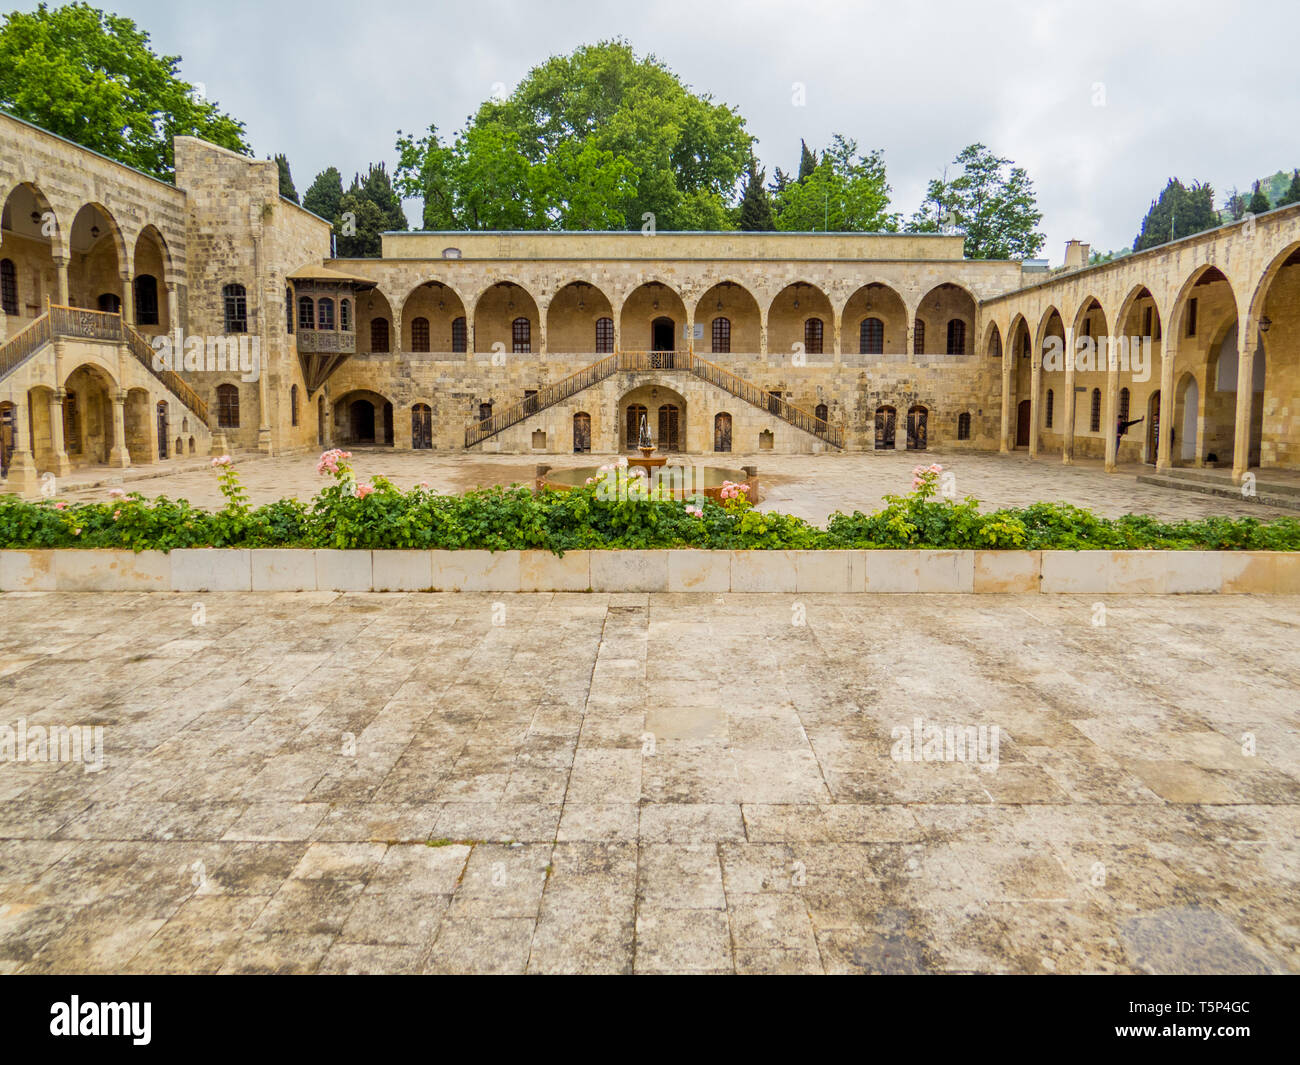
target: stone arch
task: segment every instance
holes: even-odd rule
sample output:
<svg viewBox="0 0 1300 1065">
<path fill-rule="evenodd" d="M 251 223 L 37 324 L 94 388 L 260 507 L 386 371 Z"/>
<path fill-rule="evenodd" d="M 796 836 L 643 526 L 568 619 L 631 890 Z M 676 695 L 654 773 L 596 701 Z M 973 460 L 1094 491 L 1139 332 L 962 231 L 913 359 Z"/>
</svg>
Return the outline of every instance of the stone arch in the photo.
<svg viewBox="0 0 1300 1065">
<path fill-rule="evenodd" d="M 688 406 L 686 397 L 674 388 L 656 380 L 643 382 L 623 393 L 618 400 L 616 422 L 620 450 L 636 450 L 639 431 L 639 419 L 643 411 L 655 446 L 662 452 L 687 450 Z M 676 409 L 675 439 L 664 439 L 669 435 L 670 423 L 674 420 L 665 408 Z"/>
<path fill-rule="evenodd" d="M 653 278 L 643 282 L 628 292 L 621 304 L 619 312 L 619 325 L 622 349 L 632 351 L 655 350 L 658 344 L 660 350 L 684 350 L 690 343 L 682 337 L 683 327 L 691 320 L 686 303 L 676 288 L 661 280 Z M 671 348 L 662 348 L 665 321 L 671 323 L 673 334 Z"/>
<path fill-rule="evenodd" d="M 968 355 L 975 351 L 976 333 L 979 301 L 968 288 L 958 282 L 944 281 L 930 288 L 917 303 L 914 318 L 924 323 L 925 339 L 924 351 L 917 354 Z M 962 322 L 963 349 L 961 353 L 948 351 L 951 322 Z"/>
<path fill-rule="evenodd" d="M 526 345 L 531 352 L 540 352 L 543 348 L 542 320 L 539 305 L 529 290 L 517 281 L 502 279 L 492 284 L 479 295 L 474 305 L 473 347 L 476 352 L 491 352 L 496 344 L 502 345 L 505 353 L 513 353 L 516 346 L 516 322 L 521 319 L 528 323 Z"/>
<path fill-rule="evenodd" d="M 401 304 L 400 313 L 402 336 L 400 348 L 406 352 L 424 351 L 449 353 L 455 350 L 453 323 L 459 318 L 467 318 L 466 304 L 457 290 L 441 278 L 429 278 L 419 283 L 407 293 Z M 427 332 L 427 346 L 417 343 L 415 321 L 424 318 Z"/>
<path fill-rule="evenodd" d="M 855 289 L 844 302 L 840 312 L 841 330 L 841 350 L 845 353 L 869 354 L 864 352 L 862 323 L 872 317 L 881 323 L 881 353 L 906 353 L 909 326 L 907 301 L 893 286 L 881 281 L 871 281 Z"/>
<path fill-rule="evenodd" d="M 360 388 L 343 393 L 333 400 L 331 405 L 334 412 L 334 421 L 332 438 L 336 444 L 383 446 L 392 446 L 394 442 L 394 404 L 388 397 L 372 389 Z"/>
<path fill-rule="evenodd" d="M 131 270 L 133 288 L 132 303 L 134 314 L 132 324 L 146 334 L 163 335 L 169 332 L 171 324 L 170 304 L 169 300 L 170 286 L 168 279 L 174 277 L 174 266 L 171 252 L 160 230 L 152 224 L 146 224 L 137 236 L 134 245 Z M 151 315 L 146 288 L 149 283 L 141 278 L 152 278 L 154 306 L 155 314 Z"/>
<path fill-rule="evenodd" d="M 382 330 L 374 324 L 381 320 L 387 323 L 386 327 L 388 340 L 387 352 L 393 352 L 398 341 L 394 333 L 394 314 L 392 305 L 386 295 L 377 287 L 355 295 L 355 322 L 357 351 L 363 353 L 386 353 L 383 351 L 375 352 L 375 342 L 381 339 Z"/>
<path fill-rule="evenodd" d="M 1291 424 L 1292 412 L 1300 407 L 1300 360 L 1295 356 L 1300 346 L 1300 240 L 1280 249 L 1262 273 L 1251 298 L 1249 320 L 1257 331 L 1260 343 L 1256 356 L 1265 365 L 1256 368 L 1255 380 L 1264 375 L 1266 387 L 1262 397 L 1259 433 L 1259 465 L 1300 468 L 1300 443 Z"/>
<path fill-rule="evenodd" d="M 9 317 L 32 319 L 43 313 L 47 301 L 61 302 L 56 260 L 65 257 L 66 234 L 52 205 L 38 185 L 23 181 L 11 188 L 0 206 L 0 257 L 13 263 L 14 299 L 9 311 L 0 306 L 0 322 Z M 23 326 L 19 322 L 9 322 L 7 332 L 11 334 Z"/>
<path fill-rule="evenodd" d="M 612 327 L 614 320 L 613 303 L 603 289 L 588 280 L 580 278 L 570 280 L 561 285 L 547 303 L 545 310 L 548 353 L 607 353 L 601 349 L 607 345 L 612 353 Z M 608 319 L 611 328 L 597 327 L 601 319 Z M 609 340 L 608 344 L 598 343 L 598 332 L 602 341 Z"/>
<path fill-rule="evenodd" d="M 695 303 L 694 320 L 703 324 L 703 335 L 697 347 L 712 354 L 737 353 L 757 353 L 761 351 L 763 322 L 762 308 L 759 301 L 745 284 L 730 278 L 716 282 L 703 292 Z M 719 319 L 725 319 L 728 326 L 725 330 L 714 324 Z"/>
<path fill-rule="evenodd" d="M 95 362 L 87 360 L 79 363 L 68 373 L 63 383 L 65 398 L 63 404 L 64 448 L 74 465 L 104 465 L 109 463 L 113 450 L 122 445 L 115 435 L 113 403 L 118 390 L 116 378 L 109 370 Z"/>
<path fill-rule="evenodd" d="M 112 309 L 99 304 L 102 298 L 110 296 L 116 297 L 118 308 L 122 310 L 130 298 L 124 288 L 123 277 L 130 272 L 132 260 L 123 231 L 111 212 L 100 202 L 87 202 L 78 209 L 69 228 L 68 242 L 69 252 L 69 300 L 73 305 L 95 309 Z"/>
<path fill-rule="evenodd" d="M 832 354 L 836 319 L 834 307 L 829 297 L 821 287 L 805 280 L 795 280 L 784 286 L 771 300 L 767 313 L 768 351 L 783 358 L 797 351 L 803 351 L 811 355 L 818 355 L 807 344 L 809 320 L 815 319 L 823 322 L 821 354 Z"/>
</svg>

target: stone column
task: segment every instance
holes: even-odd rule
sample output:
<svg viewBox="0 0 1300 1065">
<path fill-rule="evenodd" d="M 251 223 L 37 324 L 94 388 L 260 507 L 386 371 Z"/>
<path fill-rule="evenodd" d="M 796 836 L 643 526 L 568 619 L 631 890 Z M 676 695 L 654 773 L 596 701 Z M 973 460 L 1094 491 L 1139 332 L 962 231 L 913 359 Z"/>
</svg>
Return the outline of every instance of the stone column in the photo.
<svg viewBox="0 0 1300 1065">
<path fill-rule="evenodd" d="M 1108 338 L 1106 355 L 1107 361 L 1106 396 L 1102 426 L 1105 433 L 1105 472 L 1112 473 L 1116 471 L 1118 442 L 1117 438 L 1119 381 L 1118 352 L 1115 348 L 1115 337 Z"/>
<path fill-rule="evenodd" d="M 1172 337 L 1166 337 L 1166 342 L 1162 347 L 1161 386 L 1159 410 L 1159 432 L 1156 439 L 1156 464 L 1158 471 L 1170 468 L 1172 464 L 1171 448 L 1168 443 L 1173 413 L 1173 397 L 1176 351 L 1171 342 Z"/>
<path fill-rule="evenodd" d="M 133 279 L 129 272 L 120 275 L 122 286 L 121 317 L 123 322 L 132 326 L 135 326 L 134 292 Z"/>
<path fill-rule="evenodd" d="M 1064 388 L 1064 423 L 1062 429 L 1063 438 L 1062 451 L 1062 462 L 1066 465 L 1072 464 L 1073 455 L 1077 400 L 1075 392 L 1077 351 L 1074 333 L 1072 329 L 1067 332 L 1065 343 L 1066 365 Z"/>
<path fill-rule="evenodd" d="M 768 353 L 768 317 L 767 312 L 760 303 L 760 321 L 759 354 L 765 365 Z"/>
<path fill-rule="evenodd" d="M 61 306 L 68 306 L 70 297 L 69 276 L 69 265 L 70 261 L 68 257 L 55 255 L 53 259 L 56 271 L 56 289 L 54 302 Z"/>
<path fill-rule="evenodd" d="M 1241 331 L 1239 338 L 1237 387 L 1235 410 L 1233 464 L 1233 480 L 1239 484 L 1249 467 L 1251 427 L 1253 408 L 1253 385 L 1255 352 L 1255 324 L 1246 318 L 1247 328 Z M 1162 409 L 1165 398 L 1162 392 Z M 1162 432 L 1166 431 L 1162 423 Z"/>
<path fill-rule="evenodd" d="M 906 352 L 909 364 L 913 364 L 916 362 L 915 341 L 915 316 L 909 312 L 909 316 L 906 322 L 906 338 L 905 342 L 906 346 Z"/>
<path fill-rule="evenodd" d="M 837 314 L 832 310 L 834 317 L 833 360 L 833 366 L 838 370 L 842 365 L 842 315 Z"/>
<path fill-rule="evenodd" d="M 682 349 L 693 354 L 694 350 L 694 311 L 689 305 L 686 309 L 686 320 L 685 324 L 686 336 L 686 342 Z"/>
<path fill-rule="evenodd" d="M 999 453 L 1005 453 L 1010 450 L 1011 416 L 1011 359 L 1004 349 L 1001 370 L 1001 397 Z"/>
<path fill-rule="evenodd" d="M 168 316 L 167 327 L 170 334 L 174 336 L 181 327 L 179 307 L 179 295 L 174 281 L 168 280 L 166 284 L 166 292 Z"/>
<path fill-rule="evenodd" d="M 28 415 L 28 392 L 19 392 L 15 397 L 13 451 L 11 455 L 6 487 L 9 492 L 24 496 L 34 495 L 38 491 L 39 483 L 30 441 L 24 446 L 24 432 L 29 431 L 30 423 Z"/>
<path fill-rule="evenodd" d="M 130 458 L 126 440 L 125 421 L 125 404 L 127 397 L 126 392 L 118 391 L 112 396 L 113 412 L 113 445 L 110 451 L 108 462 L 109 467 L 126 468 L 130 466 Z"/>
<path fill-rule="evenodd" d="M 61 389 L 53 392 L 49 402 L 51 430 L 52 465 L 50 472 L 59 477 L 65 477 L 70 473 L 71 465 L 65 447 L 63 415 L 63 406 L 67 393 Z"/>
<path fill-rule="evenodd" d="M 549 304 L 543 306 L 539 304 L 538 307 L 539 321 L 538 336 L 538 349 L 537 353 L 543 359 L 547 358 L 548 350 L 547 311 Z"/>
<path fill-rule="evenodd" d="M 1031 351 L 1031 408 L 1029 442 L 1029 455 L 1031 459 L 1037 458 L 1039 438 L 1039 428 L 1041 413 L 1042 369 L 1042 352 L 1038 351 Z"/>
</svg>

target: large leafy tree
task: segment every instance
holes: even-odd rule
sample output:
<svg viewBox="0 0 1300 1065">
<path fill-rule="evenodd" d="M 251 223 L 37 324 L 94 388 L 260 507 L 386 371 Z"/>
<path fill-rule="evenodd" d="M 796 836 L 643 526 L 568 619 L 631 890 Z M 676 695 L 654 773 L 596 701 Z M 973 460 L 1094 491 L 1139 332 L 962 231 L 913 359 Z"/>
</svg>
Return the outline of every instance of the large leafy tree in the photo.
<svg viewBox="0 0 1300 1065">
<path fill-rule="evenodd" d="M 338 216 L 333 219 L 335 226 L 337 254 L 343 257 L 378 257 L 382 250 L 382 232 L 407 229 L 407 223 L 399 198 L 394 190 L 384 163 L 370 165 L 365 176 L 356 175 L 350 189 L 341 197 Z"/>
<path fill-rule="evenodd" d="M 651 214 L 657 230 L 728 228 L 752 141 L 738 112 L 692 91 L 652 55 L 639 59 L 625 41 L 607 41 L 549 59 L 531 71 L 508 98 L 487 100 L 451 142 L 445 142 L 434 126 L 420 139 L 399 133 L 397 182 L 404 195 L 423 197 L 425 228 L 640 228 Z"/>
<path fill-rule="evenodd" d="M 908 229 L 913 232 L 944 232 L 951 228 L 965 230 L 964 253 L 970 259 L 1022 259 L 1035 257 L 1045 241 L 1045 235 L 1036 231 L 1043 214 L 1038 210 L 1032 183 L 1024 169 L 997 155 L 982 144 L 976 143 L 965 147 L 953 162 L 959 173 L 953 178 L 931 179 L 925 200 L 909 222 Z"/>
<path fill-rule="evenodd" d="M 330 166 L 316 176 L 302 197 L 302 206 L 323 218 L 332 222 L 341 215 L 341 204 L 344 194 L 340 171 L 336 167 Z"/>
<path fill-rule="evenodd" d="M 899 217 L 889 211 L 889 186 L 882 154 L 878 149 L 861 155 L 854 140 L 835 134 L 830 147 L 824 151 L 807 175 L 787 184 L 776 198 L 776 228 L 785 231 L 849 231 L 888 232 L 898 229 Z M 801 172 L 812 156 L 805 146 Z"/>
<path fill-rule="evenodd" d="M 1172 177 L 1148 210 L 1133 246 L 1133 251 L 1138 252 L 1215 227 L 1219 224 L 1219 216 L 1214 207 L 1214 193 L 1211 185 L 1195 182 L 1188 186 Z"/>
<path fill-rule="evenodd" d="M 243 124 L 223 112 L 193 85 L 179 77 L 180 56 L 158 56 L 150 46 L 149 35 L 128 18 L 106 13 L 82 2 L 52 9 L 42 2 L 34 12 L 11 12 L 0 29 L 0 107 L 20 118 L 154 176 L 170 180 L 174 171 L 172 137 L 189 134 L 241 153 L 248 153 Z"/>
<path fill-rule="evenodd" d="M 1300 168 L 1294 171 L 1287 190 L 1277 199 L 1276 206 L 1280 207 L 1295 203 L 1300 203 Z"/>
</svg>

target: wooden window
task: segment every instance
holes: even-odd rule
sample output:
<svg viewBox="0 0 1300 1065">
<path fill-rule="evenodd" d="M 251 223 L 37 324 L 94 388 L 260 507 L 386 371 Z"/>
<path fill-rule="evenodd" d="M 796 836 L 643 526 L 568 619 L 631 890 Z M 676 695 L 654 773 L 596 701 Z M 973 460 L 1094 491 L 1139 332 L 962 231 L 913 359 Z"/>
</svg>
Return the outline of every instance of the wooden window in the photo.
<svg viewBox="0 0 1300 1065">
<path fill-rule="evenodd" d="M 424 317 L 416 317 L 412 322 L 412 352 L 430 352 L 430 325 L 428 319 Z"/>
<path fill-rule="evenodd" d="M 1130 404 L 1130 392 L 1128 388 L 1124 387 L 1119 391 L 1118 418 L 1121 420 L 1129 420 Z"/>
<path fill-rule="evenodd" d="M 860 354 L 883 354 L 884 348 L 884 336 L 883 323 L 879 318 L 869 317 L 862 321 L 860 327 Z"/>
<path fill-rule="evenodd" d="M 711 351 L 716 354 L 723 353 L 731 353 L 731 320 L 724 316 L 714 317 L 712 324 L 712 344 Z"/>
<path fill-rule="evenodd" d="M 715 415 L 714 426 L 714 452 L 730 452 L 732 448 L 732 416 L 726 412 L 720 412 Z"/>
<path fill-rule="evenodd" d="M 612 317 L 600 317 L 595 324 L 595 351 L 599 354 L 611 354 L 614 350 L 614 329 Z"/>
<path fill-rule="evenodd" d="M 303 296 L 298 298 L 298 326 L 300 331 L 315 329 L 315 307 L 313 299 L 307 296 Z"/>
<path fill-rule="evenodd" d="M 114 293 L 103 293 L 98 298 L 97 303 L 98 309 L 102 312 L 114 314 L 120 314 L 121 310 L 121 297 Z"/>
<path fill-rule="evenodd" d="M 516 317 L 512 323 L 512 352 L 517 353 L 529 353 L 531 349 L 531 321 L 526 317 Z"/>
<path fill-rule="evenodd" d="M 829 410 L 827 405 L 825 403 L 816 405 L 814 412 L 815 417 L 822 422 L 828 422 L 829 418 Z"/>
<path fill-rule="evenodd" d="M 960 319 L 953 319 L 948 322 L 947 331 L 947 355 L 965 355 L 966 324 Z"/>
<path fill-rule="evenodd" d="M 913 349 L 915 354 L 924 354 L 925 350 L 925 323 L 917 317 L 914 322 L 914 347 Z"/>
<path fill-rule="evenodd" d="M 820 318 L 813 317 L 806 320 L 804 326 L 804 340 L 805 352 L 809 354 L 823 354 L 824 325 Z"/>
<path fill-rule="evenodd" d="M 1093 388 L 1091 395 L 1090 422 L 1090 432 L 1099 432 L 1101 427 L 1101 393 L 1099 388 Z"/>
<path fill-rule="evenodd" d="M 1054 395 L 1052 389 L 1048 389 L 1046 393 L 1045 410 L 1045 421 L 1044 419 L 1045 428 L 1052 428 L 1053 423 L 1054 403 Z"/>
<path fill-rule="evenodd" d="M 883 406 L 878 408 L 875 413 L 874 438 L 875 450 L 891 450 L 896 448 L 896 412 L 893 406 Z"/>
<path fill-rule="evenodd" d="M 222 291 L 224 308 L 224 330 L 226 334 L 239 333 L 247 333 L 248 329 L 247 300 L 245 287 L 241 284 L 233 283 L 225 285 Z"/>
<path fill-rule="evenodd" d="M 299 426 L 299 390 L 297 384 L 291 385 L 290 400 L 291 426 Z"/>
<path fill-rule="evenodd" d="M 334 318 L 334 301 L 328 297 L 323 297 L 317 301 L 317 325 L 319 329 L 333 331 L 335 327 Z"/>
<path fill-rule="evenodd" d="M 157 279 L 151 275 L 138 275 L 133 283 L 136 325 L 155 326 L 159 324 L 159 307 Z"/>
<path fill-rule="evenodd" d="M 286 322 L 286 330 L 288 334 L 293 335 L 295 328 L 295 302 L 291 288 L 286 287 L 285 298 Z"/>
<path fill-rule="evenodd" d="M 969 440 L 971 432 L 971 414 L 968 412 L 964 412 L 959 415 L 957 425 L 957 440 Z"/>
<path fill-rule="evenodd" d="M 371 320 L 370 327 L 371 353 L 386 353 L 390 350 L 389 339 L 389 323 L 387 319 L 382 317 Z"/>
<path fill-rule="evenodd" d="M 458 317 L 452 320 L 452 352 L 457 353 L 467 353 L 467 322 L 465 317 Z"/>
<path fill-rule="evenodd" d="M 991 357 L 1000 359 L 1002 356 L 1002 343 L 999 329 L 995 327 L 990 338 L 989 355 Z"/>
<path fill-rule="evenodd" d="M 479 420 L 482 421 L 491 418 L 493 405 L 491 401 L 479 403 Z"/>
<path fill-rule="evenodd" d="M 238 428 L 240 424 L 239 393 L 237 386 L 230 384 L 222 384 L 217 387 L 217 419 L 219 428 Z"/>
<path fill-rule="evenodd" d="M 340 300 L 340 312 L 339 316 L 340 322 L 339 328 L 343 331 L 351 331 L 352 327 L 352 313 L 351 301 L 347 299 Z"/>
<path fill-rule="evenodd" d="M 6 315 L 15 315 L 19 314 L 19 308 L 16 267 L 12 259 L 5 258 L 0 261 L 0 305 Z"/>
</svg>

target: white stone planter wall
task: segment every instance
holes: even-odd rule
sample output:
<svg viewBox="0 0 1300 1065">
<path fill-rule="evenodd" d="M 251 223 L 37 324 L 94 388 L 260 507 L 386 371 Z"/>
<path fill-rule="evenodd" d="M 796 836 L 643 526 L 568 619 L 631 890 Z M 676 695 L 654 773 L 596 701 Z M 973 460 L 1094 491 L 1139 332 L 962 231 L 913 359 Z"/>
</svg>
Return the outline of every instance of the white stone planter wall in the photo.
<svg viewBox="0 0 1300 1065">
<path fill-rule="evenodd" d="M 1300 594 L 1300 552 L 1096 551 L 701 551 L 697 550 L 577 551 L 558 557 L 546 551 L 416 551 L 189 549 L 172 551 L 64 550 L 0 551 L 0 592 L 63 591 L 267 591 L 664 592 L 817 594 L 882 593 L 1212 594 L 1217 593 Z"/>
</svg>

